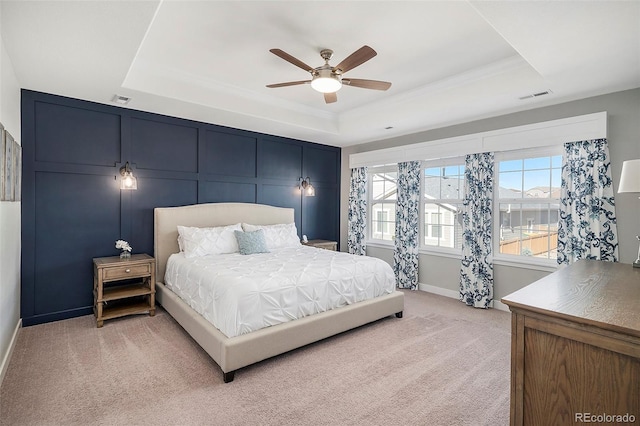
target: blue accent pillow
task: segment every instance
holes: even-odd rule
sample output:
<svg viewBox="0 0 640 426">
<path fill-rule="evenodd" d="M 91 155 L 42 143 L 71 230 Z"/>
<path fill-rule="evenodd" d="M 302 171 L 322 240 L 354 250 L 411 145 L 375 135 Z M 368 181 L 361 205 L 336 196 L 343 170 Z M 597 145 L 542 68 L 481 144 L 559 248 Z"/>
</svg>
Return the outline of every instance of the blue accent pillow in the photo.
<svg viewBox="0 0 640 426">
<path fill-rule="evenodd" d="M 260 253 L 268 253 L 269 251 L 267 247 L 264 231 L 262 229 L 252 232 L 244 232 L 235 230 L 234 233 L 238 243 L 240 254 L 245 255 Z"/>
</svg>

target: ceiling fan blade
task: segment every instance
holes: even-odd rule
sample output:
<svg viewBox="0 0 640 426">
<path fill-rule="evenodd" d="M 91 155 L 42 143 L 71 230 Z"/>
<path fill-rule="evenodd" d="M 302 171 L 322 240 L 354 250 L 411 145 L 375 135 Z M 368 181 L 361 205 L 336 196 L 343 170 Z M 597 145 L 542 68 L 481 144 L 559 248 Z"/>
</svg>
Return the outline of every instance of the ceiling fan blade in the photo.
<svg viewBox="0 0 640 426">
<path fill-rule="evenodd" d="M 270 49 L 270 52 L 281 58 L 302 69 L 308 72 L 311 72 L 315 69 L 294 57 L 285 52 L 280 49 Z"/>
<path fill-rule="evenodd" d="M 376 51 L 366 45 L 356 51 L 346 58 L 343 61 L 333 68 L 334 70 L 339 69 L 344 73 L 360 65 L 369 60 L 377 55 Z"/>
<path fill-rule="evenodd" d="M 303 81 L 296 81 L 288 82 L 273 84 L 266 85 L 266 87 L 271 88 L 275 88 L 291 86 L 304 84 L 308 84 L 312 81 L 310 80 L 307 80 Z"/>
<path fill-rule="evenodd" d="M 325 101 L 327 104 L 337 102 L 337 96 L 336 92 L 332 92 L 334 93 L 325 93 L 324 96 Z"/>
<path fill-rule="evenodd" d="M 383 81 L 362 79 L 342 79 L 342 83 L 349 86 L 363 88 L 367 89 L 380 90 L 384 91 L 390 88 L 392 83 Z"/>
</svg>

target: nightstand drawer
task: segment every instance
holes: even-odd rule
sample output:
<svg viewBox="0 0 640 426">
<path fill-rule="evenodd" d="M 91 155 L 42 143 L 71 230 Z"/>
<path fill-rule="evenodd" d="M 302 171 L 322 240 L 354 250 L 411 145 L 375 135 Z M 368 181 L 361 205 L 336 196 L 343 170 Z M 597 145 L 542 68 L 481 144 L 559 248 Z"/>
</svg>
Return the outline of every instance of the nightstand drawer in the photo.
<svg viewBox="0 0 640 426">
<path fill-rule="evenodd" d="M 135 278 L 138 277 L 147 276 L 151 274 L 151 264 L 147 263 L 146 264 L 130 265 L 126 265 L 104 268 L 103 271 L 103 280 L 107 281 L 112 280 L 125 279 L 129 277 Z"/>
</svg>

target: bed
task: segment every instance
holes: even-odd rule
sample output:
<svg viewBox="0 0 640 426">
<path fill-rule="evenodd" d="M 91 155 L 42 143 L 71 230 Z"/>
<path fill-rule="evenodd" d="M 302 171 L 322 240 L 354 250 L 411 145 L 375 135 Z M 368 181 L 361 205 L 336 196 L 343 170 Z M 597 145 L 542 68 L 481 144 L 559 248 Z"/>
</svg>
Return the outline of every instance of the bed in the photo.
<svg viewBox="0 0 640 426">
<path fill-rule="evenodd" d="M 263 360 L 391 315 L 401 318 L 404 307 L 404 294 L 395 290 L 373 298 L 267 327 L 232 337 L 228 337 L 167 287 L 164 281 L 167 264 L 172 254 L 180 253 L 177 226 L 200 227 L 217 227 L 243 223 L 258 225 L 288 224 L 294 222 L 294 210 L 258 204 L 230 203 L 214 203 L 154 209 L 154 249 L 157 271 L 156 296 L 158 302 L 213 359 L 222 368 L 224 383 L 233 381 L 236 370 Z M 307 250 L 323 250 L 307 248 Z"/>
</svg>

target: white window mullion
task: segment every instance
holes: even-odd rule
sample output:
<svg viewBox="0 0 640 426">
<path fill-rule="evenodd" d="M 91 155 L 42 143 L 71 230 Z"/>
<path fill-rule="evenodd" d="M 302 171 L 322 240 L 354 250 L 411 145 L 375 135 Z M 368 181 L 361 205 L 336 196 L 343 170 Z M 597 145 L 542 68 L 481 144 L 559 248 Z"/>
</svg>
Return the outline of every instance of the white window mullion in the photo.
<svg viewBox="0 0 640 426">
<path fill-rule="evenodd" d="M 397 178 L 397 165 L 394 164 L 368 168 L 368 193 L 367 197 L 368 205 L 368 221 L 369 229 L 367 232 L 367 239 L 374 242 L 376 241 L 388 244 L 393 238 L 395 234 L 395 199 L 397 196 L 396 182 Z"/>
<path fill-rule="evenodd" d="M 558 214 L 551 214 L 559 204 L 559 198 L 552 198 L 554 187 L 554 163 L 553 158 L 562 154 L 562 149 L 560 147 L 553 149 L 546 149 L 513 151 L 496 155 L 494 203 L 494 236 L 495 256 L 504 260 L 517 258 L 523 262 L 530 261 L 535 263 L 544 262 L 552 263 L 555 259 L 554 247 L 551 243 L 551 224 Z M 520 187 L 509 191 L 507 184 L 500 181 L 501 177 L 508 178 L 514 185 L 519 179 L 510 173 L 520 173 Z M 518 171 L 501 170 L 502 162 L 506 162 L 515 169 L 516 163 L 522 161 Z M 511 208 L 508 218 L 501 213 L 505 204 Z M 548 170 L 548 177 L 544 179 L 545 173 L 539 172 Z M 545 252 L 545 257 L 539 254 Z M 504 196 L 511 192 L 510 196 Z"/>
<path fill-rule="evenodd" d="M 464 158 L 457 157 L 423 162 L 422 166 L 421 215 L 421 248 L 428 251 L 437 251 L 452 252 L 459 248 L 460 242 L 455 237 L 456 231 L 460 227 L 457 222 L 459 217 L 452 211 L 448 215 L 450 222 L 443 223 L 444 212 L 450 210 L 458 210 L 461 208 L 464 184 Z M 450 238 L 445 237 L 445 233 L 451 233 Z M 429 179 L 428 184 L 426 176 L 429 169 Z"/>
</svg>

